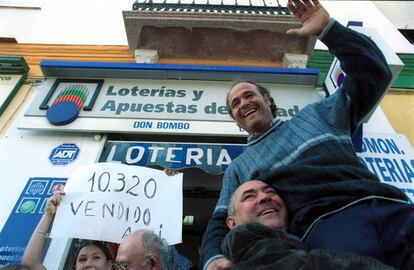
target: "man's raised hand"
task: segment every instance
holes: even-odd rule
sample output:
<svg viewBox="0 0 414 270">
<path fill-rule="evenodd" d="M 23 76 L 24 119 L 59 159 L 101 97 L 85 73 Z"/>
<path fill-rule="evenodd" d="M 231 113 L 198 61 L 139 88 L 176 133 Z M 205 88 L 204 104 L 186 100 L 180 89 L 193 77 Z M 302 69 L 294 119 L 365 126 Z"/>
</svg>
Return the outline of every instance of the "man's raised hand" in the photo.
<svg viewBox="0 0 414 270">
<path fill-rule="evenodd" d="M 319 2 L 319 0 L 289 0 L 287 6 L 294 16 L 298 18 L 301 23 L 303 24 L 301 28 L 288 30 L 286 34 L 293 35 L 302 36 L 306 36 L 320 35 L 328 23 L 330 18 L 329 14 L 326 10 Z"/>
</svg>

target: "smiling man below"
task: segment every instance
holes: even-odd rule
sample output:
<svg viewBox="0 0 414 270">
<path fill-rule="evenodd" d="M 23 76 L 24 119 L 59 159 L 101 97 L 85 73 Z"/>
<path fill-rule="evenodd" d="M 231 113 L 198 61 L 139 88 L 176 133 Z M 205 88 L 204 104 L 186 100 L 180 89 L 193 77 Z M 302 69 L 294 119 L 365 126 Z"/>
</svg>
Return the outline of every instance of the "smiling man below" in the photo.
<svg viewBox="0 0 414 270">
<path fill-rule="evenodd" d="M 272 187 L 259 180 L 251 180 L 239 186 L 231 196 L 228 209 L 228 216 L 226 220 L 227 226 L 231 229 L 235 228 L 237 225 L 249 223 L 259 223 L 271 229 L 286 230 L 287 218 L 287 211 L 283 201 Z"/>
<path fill-rule="evenodd" d="M 228 209 L 227 225 L 231 230 L 223 242 L 223 253 L 231 263 L 230 269 L 234 270 L 255 269 L 267 270 L 280 269 L 319 269 L 352 270 L 356 269 L 377 270 L 389 270 L 394 268 L 387 266 L 372 258 L 350 254 L 340 253 L 319 249 L 311 250 L 298 238 L 285 232 L 287 223 L 287 211 L 283 201 L 272 187 L 259 180 L 252 180 L 243 184 L 232 194 Z"/>
</svg>

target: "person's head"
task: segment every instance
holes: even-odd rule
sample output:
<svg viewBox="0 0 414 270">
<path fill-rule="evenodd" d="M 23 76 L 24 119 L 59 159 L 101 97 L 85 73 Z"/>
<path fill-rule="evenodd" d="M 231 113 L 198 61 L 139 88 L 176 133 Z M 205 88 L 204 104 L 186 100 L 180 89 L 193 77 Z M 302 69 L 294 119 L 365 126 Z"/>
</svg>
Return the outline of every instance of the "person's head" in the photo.
<svg viewBox="0 0 414 270">
<path fill-rule="evenodd" d="M 113 257 L 107 246 L 103 242 L 97 241 L 87 240 L 80 246 L 75 257 L 75 261 L 72 267 L 76 270 L 90 269 L 101 270 L 111 270 L 112 268 Z"/>
<path fill-rule="evenodd" d="M 283 201 L 271 186 L 259 180 L 251 180 L 241 185 L 235 190 L 230 199 L 228 207 L 228 216 L 226 220 L 227 226 L 231 229 L 239 225 L 249 223 L 259 223 L 273 229 L 278 229 L 285 230 L 287 226 L 287 210 Z"/>
<path fill-rule="evenodd" d="M 231 87 L 226 98 L 226 103 L 227 109 L 231 117 L 236 121 L 238 126 L 242 128 L 250 134 L 257 133 L 263 133 L 268 129 L 272 121 L 276 116 L 277 108 L 273 99 L 270 94 L 270 91 L 266 88 L 258 84 L 248 81 L 238 82 Z"/>
<path fill-rule="evenodd" d="M 146 269 L 157 270 L 167 270 L 168 258 L 168 245 L 161 238 L 151 231 L 145 230 L 138 230 L 126 237 L 119 246 L 115 264 L 114 263 L 115 269 L 119 269 L 142 270 Z"/>
</svg>

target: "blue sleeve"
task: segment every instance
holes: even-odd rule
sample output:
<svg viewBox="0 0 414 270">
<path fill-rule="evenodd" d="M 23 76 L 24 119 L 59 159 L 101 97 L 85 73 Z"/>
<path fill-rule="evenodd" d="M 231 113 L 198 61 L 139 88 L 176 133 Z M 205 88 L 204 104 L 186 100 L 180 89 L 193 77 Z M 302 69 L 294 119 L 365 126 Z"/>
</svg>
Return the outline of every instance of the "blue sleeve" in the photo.
<svg viewBox="0 0 414 270">
<path fill-rule="evenodd" d="M 214 213 L 210 219 L 202 241 L 202 248 L 200 261 L 201 265 L 201 269 L 204 269 L 204 266 L 208 261 L 211 258 L 222 254 L 221 247 L 222 242 L 229 230 L 226 225 L 225 221 L 227 217 L 227 212 L 220 211 Z"/>
<path fill-rule="evenodd" d="M 367 37 L 334 21 L 329 30 L 321 36 L 321 41 L 328 47 L 330 52 L 338 58 L 341 64 L 342 69 L 346 74 L 343 84 L 329 99 L 333 99 L 333 104 L 327 104 L 325 115 L 331 121 L 338 123 L 347 120 L 346 126 L 352 134 L 359 125 L 379 101 L 384 94 L 393 76 L 383 55 L 374 42 Z"/>
<path fill-rule="evenodd" d="M 221 250 L 221 246 L 222 242 L 229 230 L 226 224 L 227 212 L 227 208 L 229 200 L 231 195 L 238 185 L 238 178 L 234 168 L 234 160 L 231 165 L 227 169 L 223 177 L 222 182 L 222 186 L 220 196 L 213 214 L 208 223 L 205 233 L 203 237 L 200 262 L 202 270 L 208 260 L 211 258 L 222 254 Z"/>
</svg>

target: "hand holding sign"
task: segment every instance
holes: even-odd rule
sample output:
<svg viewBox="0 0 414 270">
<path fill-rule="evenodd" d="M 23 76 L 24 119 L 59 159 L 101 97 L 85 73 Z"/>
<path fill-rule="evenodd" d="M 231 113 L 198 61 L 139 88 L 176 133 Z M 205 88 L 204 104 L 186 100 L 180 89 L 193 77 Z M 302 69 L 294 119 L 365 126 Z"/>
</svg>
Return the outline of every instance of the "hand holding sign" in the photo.
<svg viewBox="0 0 414 270">
<path fill-rule="evenodd" d="M 51 233 L 51 237 L 62 237 L 101 240 L 120 243 L 125 236 L 137 229 L 149 229 L 158 234 L 170 244 L 176 244 L 181 242 L 182 221 L 182 174 L 167 177 L 163 171 L 142 167 L 110 163 L 97 163 L 75 171 L 68 180 L 65 189 L 66 195 L 59 206 Z"/>
</svg>

